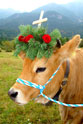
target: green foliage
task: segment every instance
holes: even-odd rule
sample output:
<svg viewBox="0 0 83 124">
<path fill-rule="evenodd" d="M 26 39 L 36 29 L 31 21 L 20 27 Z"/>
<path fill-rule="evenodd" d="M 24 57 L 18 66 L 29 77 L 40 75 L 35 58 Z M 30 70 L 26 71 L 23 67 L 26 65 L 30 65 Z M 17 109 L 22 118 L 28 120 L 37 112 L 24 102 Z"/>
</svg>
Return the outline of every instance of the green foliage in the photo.
<svg viewBox="0 0 83 124">
<path fill-rule="evenodd" d="M 12 49 L 13 51 L 15 47 L 14 42 L 15 41 L 5 41 L 3 42 L 2 43 L 2 49 L 6 51 L 7 52 L 12 52 Z"/>
<path fill-rule="evenodd" d="M 48 44 L 53 47 L 53 45 L 54 47 L 56 43 L 56 39 L 62 38 L 61 37 L 61 35 L 58 29 L 54 29 L 56 30 L 52 30 L 54 31 L 50 33 L 50 36 L 52 37 L 52 41 Z"/>
<path fill-rule="evenodd" d="M 68 43 L 69 39 L 70 38 L 65 37 L 63 38 L 61 37 L 60 39 L 63 46 L 67 41 Z"/>
<path fill-rule="evenodd" d="M 0 52 L 2 52 L 2 49 L 0 47 Z"/>
<path fill-rule="evenodd" d="M 26 56 L 32 59 L 32 60 L 37 56 L 38 50 L 40 46 L 40 43 L 36 41 L 36 43 L 32 38 L 28 44 L 28 49 L 26 51 Z M 35 43 L 34 44 L 34 42 L 35 42 Z"/>
<path fill-rule="evenodd" d="M 51 38 L 51 42 L 49 43 L 45 43 L 42 38 L 43 35 L 46 34 L 47 34 L 47 32 L 46 28 L 43 27 L 39 28 L 32 28 L 32 26 L 28 25 L 26 26 L 22 25 L 18 28 L 20 29 L 20 34 L 18 37 L 17 35 L 16 42 L 16 49 L 15 53 L 16 57 L 21 51 L 24 51 L 26 53 L 26 57 L 28 57 L 33 60 L 35 57 L 40 58 L 44 57 L 43 56 L 47 58 L 48 58 L 52 55 L 54 48 L 54 47 L 56 44 L 56 39 L 60 38 L 61 36 L 61 35 L 58 29 L 56 29 L 52 32 L 50 34 Z M 22 36 L 26 36 L 31 35 L 29 34 L 33 35 L 34 38 L 29 40 L 29 41 L 28 43 L 20 42 L 18 39 L 18 38 L 21 34 Z"/>
</svg>

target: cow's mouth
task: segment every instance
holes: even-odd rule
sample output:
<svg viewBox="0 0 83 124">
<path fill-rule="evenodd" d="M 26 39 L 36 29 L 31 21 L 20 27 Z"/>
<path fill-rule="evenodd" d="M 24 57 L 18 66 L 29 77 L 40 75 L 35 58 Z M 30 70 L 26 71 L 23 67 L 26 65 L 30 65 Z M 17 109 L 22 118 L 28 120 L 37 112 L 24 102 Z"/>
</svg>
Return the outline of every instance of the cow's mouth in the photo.
<svg viewBox="0 0 83 124">
<path fill-rule="evenodd" d="M 15 103 L 19 105 L 24 105 L 24 103 L 16 102 Z"/>
</svg>

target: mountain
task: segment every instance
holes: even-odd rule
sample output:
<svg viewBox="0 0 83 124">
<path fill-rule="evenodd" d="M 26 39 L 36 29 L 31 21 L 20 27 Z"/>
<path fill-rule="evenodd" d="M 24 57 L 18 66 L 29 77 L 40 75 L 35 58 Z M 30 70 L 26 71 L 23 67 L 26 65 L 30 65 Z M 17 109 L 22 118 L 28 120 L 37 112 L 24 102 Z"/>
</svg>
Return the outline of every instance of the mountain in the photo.
<svg viewBox="0 0 83 124">
<path fill-rule="evenodd" d="M 78 17 L 80 18 L 78 19 L 83 19 L 83 0 L 75 0 L 77 1 L 73 2 L 63 5 L 63 7 L 64 7 L 70 11 L 71 11 Z"/>
<path fill-rule="evenodd" d="M 59 5 L 52 3 L 53 4 L 48 4 L 33 11 L 29 13 L 25 12 L 26 13 L 17 13 L 10 16 L 4 19 L 0 19 L 0 38 L 1 42 L 3 40 L 11 40 L 18 35 L 19 31 L 19 25 L 25 25 L 29 24 L 31 25 L 33 21 L 39 19 L 41 9 L 42 11 L 42 8 L 45 12 L 44 17 L 47 17 L 48 18 L 48 22 L 47 22 L 42 25 L 47 26 L 48 26 L 48 32 L 51 32 L 53 29 L 58 28 L 60 30 L 63 37 L 71 37 L 76 34 L 80 34 L 83 38 L 83 24 L 82 19 L 75 14 L 76 13 L 71 11 L 74 11 L 68 7 L 71 4 L 63 5 Z M 80 20 L 82 21 L 79 21 Z"/>
<path fill-rule="evenodd" d="M 63 15 L 69 18 L 73 21 L 75 20 L 78 21 L 78 19 L 74 13 L 70 10 L 68 9 L 64 6 L 63 6 L 60 4 L 50 3 L 52 4 L 48 4 L 37 9 L 36 9 L 33 11 L 31 12 L 41 12 L 41 10 L 44 10 L 45 12 L 50 11 L 55 11 L 61 14 L 62 15 Z"/>
<path fill-rule="evenodd" d="M 32 24 L 32 21 L 37 19 L 38 17 L 39 19 L 39 14 L 35 14 L 34 12 L 34 14 L 30 13 L 18 13 L 16 14 L 15 14 L 5 19 L 1 19 L 0 22 L 0 40 L 12 40 L 15 36 L 16 38 L 16 36 L 19 32 L 19 28 L 18 30 L 19 25 L 25 24 L 23 25 Z"/>
<path fill-rule="evenodd" d="M 19 13 L 19 11 L 15 11 L 15 10 L 8 8 L 10 9 L 0 9 L 0 19 L 6 18 L 14 14 L 15 13 Z"/>
</svg>

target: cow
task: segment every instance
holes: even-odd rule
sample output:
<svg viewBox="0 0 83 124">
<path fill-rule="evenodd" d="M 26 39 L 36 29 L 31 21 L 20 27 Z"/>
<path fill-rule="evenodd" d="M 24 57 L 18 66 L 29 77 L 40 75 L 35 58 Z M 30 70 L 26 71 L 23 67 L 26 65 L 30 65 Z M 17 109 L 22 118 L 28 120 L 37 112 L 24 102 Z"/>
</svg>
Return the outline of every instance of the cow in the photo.
<svg viewBox="0 0 83 124">
<path fill-rule="evenodd" d="M 67 82 L 63 87 L 61 92 L 59 96 L 59 101 L 70 104 L 83 104 L 83 49 L 78 47 L 80 43 L 81 39 L 80 40 L 80 35 L 75 35 L 74 37 L 63 45 L 62 46 L 58 43 L 57 42 L 56 47 L 51 57 L 48 59 L 44 57 L 42 59 L 38 59 L 37 56 L 34 60 L 30 60 L 32 59 L 26 57 L 26 55 L 22 50 L 19 55 L 23 60 L 23 69 L 21 75 L 20 74 L 19 78 L 32 82 L 33 82 L 37 84 L 44 85 L 52 75 L 60 64 L 62 63 L 59 70 L 51 81 L 46 87 L 43 92 L 43 93 L 51 98 L 52 98 L 56 95 L 60 88 L 66 71 L 66 61 L 69 61 L 70 66 L 69 69 L 69 73 L 67 78 Z M 35 100 L 38 103 L 46 104 L 50 101 L 42 96 L 35 98 L 37 97 L 40 92 L 38 89 L 28 86 L 24 85 L 20 83 L 16 82 L 10 89 L 8 93 L 12 100 L 21 105 L 27 104 L 31 99 L 36 98 Z M 68 107 L 60 105 L 59 104 L 59 109 L 61 117 L 62 121 L 63 119 L 64 124 L 82 124 L 83 120 L 83 107 L 76 108 L 74 107 Z"/>
</svg>

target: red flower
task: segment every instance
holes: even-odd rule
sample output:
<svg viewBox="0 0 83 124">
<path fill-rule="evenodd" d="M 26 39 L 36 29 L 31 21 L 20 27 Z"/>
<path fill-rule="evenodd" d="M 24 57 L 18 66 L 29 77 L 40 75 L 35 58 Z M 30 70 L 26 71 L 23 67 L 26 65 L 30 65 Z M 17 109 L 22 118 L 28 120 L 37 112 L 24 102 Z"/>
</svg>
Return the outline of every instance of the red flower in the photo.
<svg viewBox="0 0 83 124">
<path fill-rule="evenodd" d="M 19 41 L 23 41 L 24 38 L 21 34 L 18 38 Z"/>
<path fill-rule="evenodd" d="M 43 39 L 45 43 L 50 43 L 51 41 L 51 36 L 48 34 L 44 34 L 46 35 L 43 35 L 42 39 Z"/>
<path fill-rule="evenodd" d="M 29 34 L 31 35 L 26 36 L 23 40 L 26 44 L 31 38 L 34 38 L 33 35 Z"/>
</svg>

